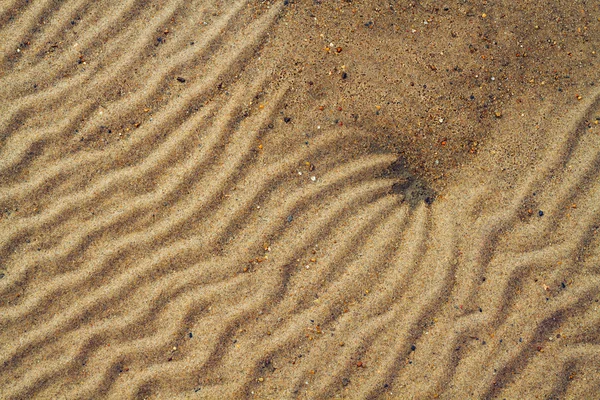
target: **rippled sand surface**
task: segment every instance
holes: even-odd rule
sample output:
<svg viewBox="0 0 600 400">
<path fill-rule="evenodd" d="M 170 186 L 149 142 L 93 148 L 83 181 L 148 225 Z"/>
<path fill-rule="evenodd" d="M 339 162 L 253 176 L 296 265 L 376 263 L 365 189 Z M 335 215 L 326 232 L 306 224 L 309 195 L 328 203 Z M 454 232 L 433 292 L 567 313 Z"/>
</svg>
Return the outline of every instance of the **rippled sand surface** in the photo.
<svg viewBox="0 0 600 400">
<path fill-rule="evenodd" d="M 283 1 L 1 0 L 0 11 L 0 399 L 256 398 L 357 399 L 386 398 L 595 398 L 600 392 L 600 9 L 594 2 L 472 1 L 447 2 L 287 0 Z"/>
</svg>

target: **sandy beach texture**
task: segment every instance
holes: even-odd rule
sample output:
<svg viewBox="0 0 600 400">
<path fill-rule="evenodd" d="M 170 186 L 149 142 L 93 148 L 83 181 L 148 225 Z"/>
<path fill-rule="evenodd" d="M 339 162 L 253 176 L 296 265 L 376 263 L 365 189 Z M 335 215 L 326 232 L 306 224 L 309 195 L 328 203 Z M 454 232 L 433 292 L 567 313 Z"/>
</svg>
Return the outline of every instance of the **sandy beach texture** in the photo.
<svg viewBox="0 0 600 400">
<path fill-rule="evenodd" d="M 593 399 L 600 394 L 600 3 L 593 1 L 554 1 L 210 0 L 0 0 L 0 399 L 331 399 Z"/>
</svg>

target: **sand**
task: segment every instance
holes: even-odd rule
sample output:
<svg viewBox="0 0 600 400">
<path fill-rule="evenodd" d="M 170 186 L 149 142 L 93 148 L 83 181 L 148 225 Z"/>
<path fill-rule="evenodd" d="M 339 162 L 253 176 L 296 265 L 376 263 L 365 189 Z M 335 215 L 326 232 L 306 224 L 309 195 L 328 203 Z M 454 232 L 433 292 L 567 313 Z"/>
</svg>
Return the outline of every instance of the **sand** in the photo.
<svg viewBox="0 0 600 400">
<path fill-rule="evenodd" d="M 430 1 L 323 0 L 227 1 L 2 0 L 0 8 L 0 399 L 48 399 L 391 398 L 532 399 L 597 398 L 600 388 L 600 7 L 596 2 Z"/>
</svg>

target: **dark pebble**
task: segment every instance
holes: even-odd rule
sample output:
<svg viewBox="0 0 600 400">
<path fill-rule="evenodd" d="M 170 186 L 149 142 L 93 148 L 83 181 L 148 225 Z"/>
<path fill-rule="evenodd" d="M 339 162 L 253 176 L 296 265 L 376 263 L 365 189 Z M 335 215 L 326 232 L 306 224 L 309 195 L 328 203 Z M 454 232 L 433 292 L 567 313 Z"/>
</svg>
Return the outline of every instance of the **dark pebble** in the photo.
<svg viewBox="0 0 600 400">
<path fill-rule="evenodd" d="M 342 381 L 342 385 L 344 386 L 348 386 L 350 384 L 350 380 L 347 378 L 343 378 Z"/>
<path fill-rule="evenodd" d="M 289 215 L 287 218 L 287 222 L 290 223 L 293 221 L 293 215 Z"/>
<path fill-rule="evenodd" d="M 416 350 L 416 346 L 415 345 L 411 345 L 411 351 L 415 351 Z"/>
<path fill-rule="evenodd" d="M 189 338 L 193 338 L 193 333 L 191 332 L 189 332 Z"/>
<path fill-rule="evenodd" d="M 289 117 L 285 117 L 284 120 L 285 123 L 289 123 L 291 122 L 291 118 Z"/>
<path fill-rule="evenodd" d="M 186 82 L 186 79 L 182 77 L 178 77 L 176 78 L 177 80 L 178 81 L 182 83 Z"/>
<path fill-rule="evenodd" d="M 347 79 L 348 75 L 346 72 L 343 72 L 341 76 L 343 80 L 344 79 Z"/>
<path fill-rule="evenodd" d="M 541 218 L 544 214 L 545 213 L 541 210 L 539 210 L 538 214 Z"/>
</svg>

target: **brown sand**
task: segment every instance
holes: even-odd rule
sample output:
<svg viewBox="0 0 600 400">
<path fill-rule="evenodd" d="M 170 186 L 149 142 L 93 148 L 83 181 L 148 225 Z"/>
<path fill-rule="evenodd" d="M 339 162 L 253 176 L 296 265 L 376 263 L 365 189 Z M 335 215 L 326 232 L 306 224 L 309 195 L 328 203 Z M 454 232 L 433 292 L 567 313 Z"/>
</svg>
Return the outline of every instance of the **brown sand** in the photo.
<svg viewBox="0 0 600 400">
<path fill-rule="evenodd" d="M 597 2 L 471 1 L 230 1 L 2 0 L 0 12 L 0 399 L 184 398 L 597 398 L 600 391 L 600 38 L 600 6 Z"/>
</svg>

